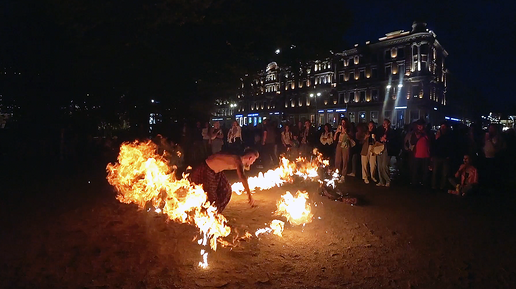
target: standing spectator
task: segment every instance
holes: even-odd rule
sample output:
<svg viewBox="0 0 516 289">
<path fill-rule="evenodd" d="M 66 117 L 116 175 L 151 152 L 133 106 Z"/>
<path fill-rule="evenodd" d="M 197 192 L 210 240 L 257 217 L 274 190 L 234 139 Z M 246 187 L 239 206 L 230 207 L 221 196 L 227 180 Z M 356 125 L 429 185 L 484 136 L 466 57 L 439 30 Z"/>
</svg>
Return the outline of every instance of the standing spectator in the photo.
<svg viewBox="0 0 516 289">
<path fill-rule="evenodd" d="M 414 151 L 415 145 L 410 142 L 415 131 L 416 123 L 414 122 L 409 125 L 405 125 L 405 134 L 403 142 L 402 151 L 402 163 L 401 167 L 400 174 L 407 177 L 408 180 L 411 180 L 414 160 Z"/>
<path fill-rule="evenodd" d="M 263 125 L 264 126 L 262 139 L 263 153 L 263 159 L 265 160 L 265 164 L 269 163 L 272 167 L 277 165 L 278 159 L 276 155 L 277 147 L 276 140 L 277 134 L 275 125 L 267 120 L 264 120 Z"/>
<path fill-rule="evenodd" d="M 287 158 L 290 158 L 292 153 L 293 141 L 293 135 L 291 131 L 290 132 L 290 127 L 287 123 L 284 127 L 284 131 L 282 132 L 281 133 L 281 141 L 285 151 Z"/>
<path fill-rule="evenodd" d="M 347 167 L 349 159 L 349 151 L 352 145 L 352 139 L 349 133 L 349 126 L 348 119 L 344 117 L 341 119 L 341 123 L 338 127 L 336 132 L 334 136 L 334 141 L 337 141 L 335 159 L 336 169 L 341 173 L 340 181 L 343 182 L 345 181 L 345 177 L 347 173 Z"/>
<path fill-rule="evenodd" d="M 211 154 L 212 149 L 211 148 L 211 130 L 212 130 L 211 126 L 209 122 L 206 122 L 203 128 L 202 129 L 202 136 L 204 148 L 205 156 L 206 157 Z"/>
<path fill-rule="evenodd" d="M 214 121 L 213 127 L 210 133 L 211 141 L 212 154 L 214 154 L 220 152 L 224 143 L 223 139 L 224 139 L 223 131 L 222 130 L 218 121 Z"/>
<path fill-rule="evenodd" d="M 192 161 L 193 159 L 192 165 L 197 165 L 200 161 L 204 160 L 206 156 L 205 149 L 203 142 L 202 126 L 200 121 L 196 121 L 196 126 L 192 133 L 193 133 L 192 137 L 193 141 L 193 152 Z"/>
<path fill-rule="evenodd" d="M 228 146 L 231 153 L 239 155 L 243 150 L 242 149 L 242 133 L 241 128 L 238 122 L 237 121 L 233 121 L 232 126 L 229 130 L 228 132 L 227 139 Z"/>
<path fill-rule="evenodd" d="M 263 136 L 263 125 L 264 124 L 260 123 L 258 125 L 254 127 L 254 140 L 255 146 L 257 146 L 261 145 Z"/>
<path fill-rule="evenodd" d="M 373 148 L 376 142 L 376 127 L 374 121 L 370 121 L 368 124 L 368 128 L 362 140 L 361 152 L 361 156 L 362 176 L 364 183 L 369 184 L 369 177 L 374 183 L 378 182 L 374 175 L 375 175 L 377 165 L 376 160 L 377 159 L 376 154 L 373 153 Z M 367 170 L 369 166 L 369 171 Z"/>
<path fill-rule="evenodd" d="M 412 171 L 412 185 L 426 185 L 428 181 L 429 174 L 430 156 L 430 138 L 428 134 L 425 129 L 425 122 L 422 120 L 418 120 L 416 123 L 416 129 L 414 133 L 411 138 L 411 144 L 414 144 L 414 161 Z"/>
<path fill-rule="evenodd" d="M 396 154 L 394 143 L 395 145 L 395 134 L 391 127 L 391 123 L 389 119 L 384 119 L 382 129 L 379 133 L 380 137 L 379 141 L 384 144 L 384 149 L 382 153 L 377 157 L 378 165 L 379 181 L 376 186 L 381 186 L 390 187 L 390 182 L 391 182 L 389 169 L 391 156 Z"/>
<path fill-rule="evenodd" d="M 442 122 L 439 129 L 436 134 L 435 139 L 434 145 L 432 147 L 432 180 L 431 184 L 433 190 L 437 190 L 437 188 L 444 191 L 449 175 L 450 166 L 450 162 L 452 155 L 452 150 L 454 146 L 455 141 L 450 130 L 449 126 L 446 122 Z"/>
<path fill-rule="evenodd" d="M 326 123 L 324 126 L 324 130 L 321 134 L 320 138 L 321 148 L 321 152 L 325 158 L 331 158 L 332 151 L 333 145 L 333 132 L 330 124 Z"/>
<path fill-rule="evenodd" d="M 485 160 L 484 158 L 485 163 L 484 167 L 486 171 L 485 174 L 485 178 L 491 185 L 495 186 L 498 184 L 500 172 L 499 169 L 499 162 L 498 160 L 500 151 L 504 148 L 503 140 L 497 126 L 494 124 L 490 124 L 486 133 L 485 132 L 483 149 Z"/>
<path fill-rule="evenodd" d="M 305 122 L 305 126 L 304 127 L 300 133 L 300 154 L 303 156 L 308 158 L 312 155 L 312 151 L 314 146 L 314 137 L 315 133 L 313 128 L 311 125 L 310 121 L 306 120 Z"/>
<path fill-rule="evenodd" d="M 300 136 L 300 135 L 304 128 L 303 123 L 304 122 L 299 121 L 296 126 L 293 127 L 292 130 L 294 140 L 298 142 L 299 143 L 301 139 Z"/>
<path fill-rule="evenodd" d="M 244 147 L 254 147 L 255 143 L 254 142 L 254 133 L 253 128 L 248 125 L 244 125 L 242 128 L 242 132 L 243 142 Z"/>
<path fill-rule="evenodd" d="M 476 189 L 478 185 L 478 175 L 477 170 L 472 164 L 471 160 L 471 156 L 465 154 L 463 161 L 464 162 L 460 167 L 454 176 L 456 178 L 449 178 L 450 183 L 454 186 L 455 190 L 449 190 L 448 193 L 458 195 L 464 196 Z M 460 182 L 459 184 L 458 179 Z"/>
<path fill-rule="evenodd" d="M 356 175 L 358 163 L 360 162 L 360 157 L 361 147 L 359 146 L 353 145 L 350 149 L 350 156 L 351 172 L 346 175 L 348 176 L 355 177 Z M 359 128 L 354 124 L 356 123 L 351 123 L 350 126 L 349 134 L 353 140 L 356 145 L 357 139 L 357 133 L 362 139 L 363 137 L 363 130 L 359 132 Z"/>
</svg>

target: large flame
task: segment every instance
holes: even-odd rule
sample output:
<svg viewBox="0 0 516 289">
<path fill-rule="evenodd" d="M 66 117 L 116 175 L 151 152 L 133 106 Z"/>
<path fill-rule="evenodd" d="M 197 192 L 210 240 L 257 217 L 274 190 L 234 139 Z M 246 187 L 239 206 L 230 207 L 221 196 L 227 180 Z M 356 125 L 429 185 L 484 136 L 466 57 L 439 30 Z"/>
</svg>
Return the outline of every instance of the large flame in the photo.
<svg viewBox="0 0 516 289">
<path fill-rule="evenodd" d="M 173 170 L 167 162 L 166 155 L 157 155 L 157 146 L 150 141 L 144 142 L 135 141 L 134 143 L 125 143 L 121 146 L 117 164 L 108 164 L 107 168 L 108 174 L 108 182 L 116 188 L 118 192 L 117 198 L 120 202 L 137 204 L 140 209 L 144 209 L 150 206 L 166 215 L 169 219 L 177 222 L 193 224 L 198 227 L 204 238 L 200 243 L 206 245 L 208 239 L 213 250 L 217 250 L 217 239 L 229 235 L 231 230 L 226 224 L 227 220 L 223 215 L 219 214 L 214 206 L 210 206 L 205 193 L 201 186 L 191 184 L 184 176 L 181 180 L 176 179 Z M 206 262 L 207 253 L 201 252 Z"/>
<path fill-rule="evenodd" d="M 248 182 L 251 192 L 258 190 L 266 190 L 277 186 L 281 186 L 286 183 L 291 183 L 293 180 L 293 175 L 298 176 L 304 179 L 312 179 L 318 177 L 318 170 L 320 167 L 329 166 L 329 160 L 324 160 L 322 154 L 318 153 L 317 150 L 314 150 L 314 156 L 310 162 L 305 157 L 299 157 L 293 162 L 284 157 L 281 158 L 279 168 L 269 170 L 265 173 L 260 173 L 255 177 L 249 177 Z M 232 191 L 239 195 L 244 192 L 244 188 L 241 182 L 232 183 Z"/>
</svg>

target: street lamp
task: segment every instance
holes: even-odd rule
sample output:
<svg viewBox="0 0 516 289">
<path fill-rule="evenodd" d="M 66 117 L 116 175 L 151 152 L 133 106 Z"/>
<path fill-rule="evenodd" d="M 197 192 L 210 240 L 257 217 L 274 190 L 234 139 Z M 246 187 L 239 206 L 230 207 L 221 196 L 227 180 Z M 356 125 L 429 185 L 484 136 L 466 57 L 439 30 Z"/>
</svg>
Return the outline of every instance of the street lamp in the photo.
<svg viewBox="0 0 516 289">
<path fill-rule="evenodd" d="M 317 101 L 317 97 L 321 96 L 321 93 L 319 92 L 314 95 L 314 93 L 311 93 L 310 96 L 312 98 L 314 98 L 315 95 L 315 102 L 316 114 L 315 125 L 317 128 L 319 117 L 318 113 L 319 114 Z"/>
</svg>

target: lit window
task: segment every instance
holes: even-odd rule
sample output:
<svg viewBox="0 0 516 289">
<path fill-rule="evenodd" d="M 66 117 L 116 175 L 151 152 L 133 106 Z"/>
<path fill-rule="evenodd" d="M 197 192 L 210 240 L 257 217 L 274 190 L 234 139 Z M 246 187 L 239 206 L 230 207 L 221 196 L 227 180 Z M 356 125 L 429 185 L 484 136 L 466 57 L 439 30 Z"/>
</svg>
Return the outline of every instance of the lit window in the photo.
<svg viewBox="0 0 516 289">
<path fill-rule="evenodd" d="M 392 47 L 390 52 L 391 54 L 391 58 L 396 58 L 397 56 L 397 52 L 398 52 L 396 47 Z"/>
</svg>

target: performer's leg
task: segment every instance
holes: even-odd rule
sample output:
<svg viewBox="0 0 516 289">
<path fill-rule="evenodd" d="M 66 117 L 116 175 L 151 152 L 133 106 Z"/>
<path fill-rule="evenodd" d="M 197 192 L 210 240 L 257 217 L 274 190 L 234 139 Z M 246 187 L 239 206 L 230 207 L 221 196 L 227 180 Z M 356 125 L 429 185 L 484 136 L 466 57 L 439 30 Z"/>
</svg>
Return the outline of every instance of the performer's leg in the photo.
<svg viewBox="0 0 516 289">
<path fill-rule="evenodd" d="M 232 192 L 231 186 L 224 173 L 222 171 L 220 174 L 220 178 L 217 190 L 217 203 L 218 212 L 221 213 L 225 208 L 229 202 L 231 198 Z"/>
</svg>

